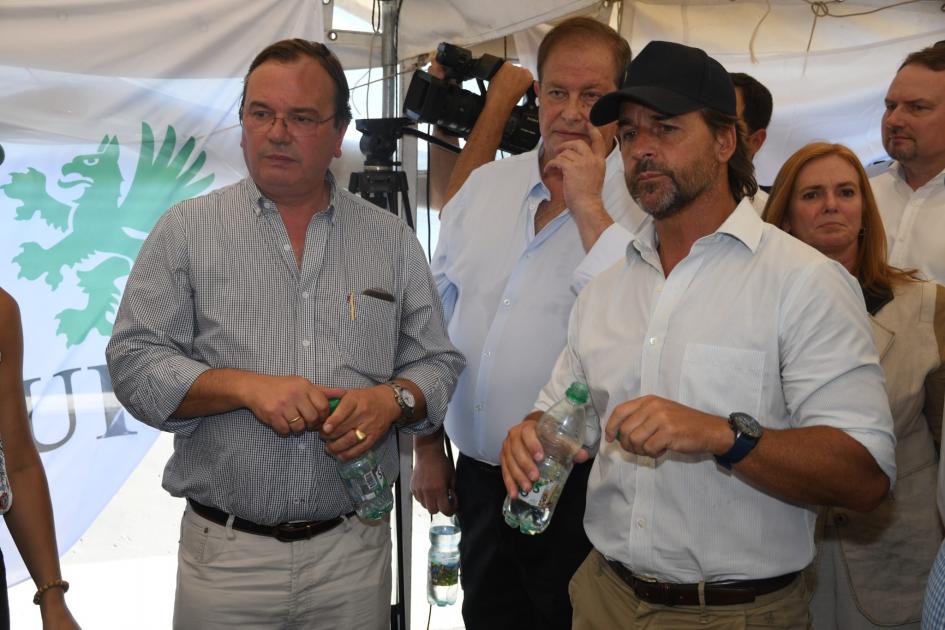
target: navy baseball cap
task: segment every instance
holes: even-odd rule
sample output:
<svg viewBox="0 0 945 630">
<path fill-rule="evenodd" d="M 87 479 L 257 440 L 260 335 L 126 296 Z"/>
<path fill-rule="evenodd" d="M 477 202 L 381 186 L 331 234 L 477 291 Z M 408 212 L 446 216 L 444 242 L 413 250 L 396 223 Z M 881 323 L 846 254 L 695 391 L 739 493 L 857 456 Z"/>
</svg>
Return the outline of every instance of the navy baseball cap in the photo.
<svg viewBox="0 0 945 630">
<path fill-rule="evenodd" d="M 617 120 L 621 104 L 626 101 L 636 102 L 666 115 L 676 116 L 704 108 L 713 109 L 732 116 L 737 116 L 735 90 L 728 73 L 723 66 L 700 49 L 666 41 L 652 41 L 627 65 L 624 81 L 620 90 L 604 95 L 596 102 L 589 115 L 592 124 L 600 126 Z"/>
</svg>

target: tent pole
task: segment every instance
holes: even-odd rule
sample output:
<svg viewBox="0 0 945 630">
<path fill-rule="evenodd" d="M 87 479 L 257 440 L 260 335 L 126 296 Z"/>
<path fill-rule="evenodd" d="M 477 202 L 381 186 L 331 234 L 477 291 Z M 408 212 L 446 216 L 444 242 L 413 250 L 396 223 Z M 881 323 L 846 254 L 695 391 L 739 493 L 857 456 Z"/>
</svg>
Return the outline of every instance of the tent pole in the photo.
<svg viewBox="0 0 945 630">
<path fill-rule="evenodd" d="M 412 468 L 412 439 L 398 440 L 399 462 L 400 472 L 396 485 L 396 541 L 397 573 L 396 577 L 397 601 L 391 609 L 391 630 L 405 630 L 409 629 L 410 613 L 410 582 L 412 523 L 411 495 L 409 491 L 410 475 Z M 383 118 L 392 118 L 397 116 L 398 89 L 397 32 L 400 0 L 380 0 L 381 16 L 381 50 L 382 70 L 384 78 L 382 85 Z M 402 150 L 398 150 L 398 157 Z"/>
</svg>

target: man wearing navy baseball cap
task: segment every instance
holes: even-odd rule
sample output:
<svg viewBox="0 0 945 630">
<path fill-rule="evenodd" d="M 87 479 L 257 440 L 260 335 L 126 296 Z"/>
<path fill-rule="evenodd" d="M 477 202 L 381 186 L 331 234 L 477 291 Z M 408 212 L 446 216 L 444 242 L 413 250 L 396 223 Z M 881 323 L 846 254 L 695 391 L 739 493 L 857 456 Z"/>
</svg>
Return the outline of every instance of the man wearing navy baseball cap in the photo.
<svg viewBox="0 0 945 630">
<path fill-rule="evenodd" d="M 589 115 L 596 125 L 617 121 L 626 181 L 631 195 L 653 219 L 631 241 L 624 259 L 592 280 L 578 297 L 571 314 L 567 344 L 537 405 L 562 397 L 571 381 L 587 382 L 591 395 L 588 413 L 598 415 L 606 436 L 590 475 L 584 525 L 594 549 L 572 578 L 573 628 L 808 628 L 808 589 L 799 574 L 814 558 L 813 528 L 818 504 L 866 512 L 878 504 L 895 479 L 894 436 L 882 375 L 859 288 L 841 266 L 760 219 L 748 200 L 756 186 L 742 131 L 737 127 L 735 90 L 725 69 L 702 50 L 667 42 L 651 42 L 628 67 L 622 88 L 599 99 Z M 539 477 L 535 462 L 543 457 L 534 415 L 511 429 L 500 454 L 507 491 L 528 490 Z"/>
</svg>

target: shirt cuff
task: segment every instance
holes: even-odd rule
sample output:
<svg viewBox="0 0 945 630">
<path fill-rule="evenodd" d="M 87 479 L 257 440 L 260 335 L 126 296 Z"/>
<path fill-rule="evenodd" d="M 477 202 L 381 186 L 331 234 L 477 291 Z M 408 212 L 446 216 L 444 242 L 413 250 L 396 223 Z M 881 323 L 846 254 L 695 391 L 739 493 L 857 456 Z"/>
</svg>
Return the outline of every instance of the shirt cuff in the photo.
<svg viewBox="0 0 945 630">
<path fill-rule="evenodd" d="M 896 481 L 895 440 L 892 433 L 886 434 L 878 432 L 848 429 L 840 429 L 857 441 L 868 451 L 882 471 L 890 480 L 890 492 L 894 489 Z"/>
<path fill-rule="evenodd" d="M 178 408 L 197 378 L 210 368 L 204 364 L 181 355 L 176 355 L 167 358 L 154 368 L 153 372 L 146 380 L 143 387 L 133 395 L 132 404 L 136 417 L 161 430 L 177 434 L 190 435 L 200 422 L 200 418 L 178 419 L 171 419 L 173 412 Z"/>
</svg>

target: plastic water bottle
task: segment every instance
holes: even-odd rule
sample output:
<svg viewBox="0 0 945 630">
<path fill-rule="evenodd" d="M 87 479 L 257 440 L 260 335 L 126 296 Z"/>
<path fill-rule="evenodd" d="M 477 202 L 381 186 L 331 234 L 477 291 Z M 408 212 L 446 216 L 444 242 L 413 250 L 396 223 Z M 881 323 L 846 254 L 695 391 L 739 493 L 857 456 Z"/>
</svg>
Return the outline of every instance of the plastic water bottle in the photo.
<svg viewBox="0 0 945 630">
<path fill-rule="evenodd" d="M 557 502 L 573 465 L 573 458 L 584 443 L 585 431 L 585 408 L 588 398 L 588 389 L 585 384 L 575 382 L 568 389 L 565 396 L 540 417 L 537 428 L 538 435 L 545 456 L 543 461 L 537 464 L 540 476 L 533 484 L 529 493 L 520 492 L 516 497 L 507 496 L 503 506 L 503 516 L 508 525 L 526 534 L 537 534 L 543 532 L 550 522 Z"/>
<path fill-rule="evenodd" d="M 374 450 L 369 450 L 359 457 L 348 461 L 338 460 L 338 472 L 355 507 L 358 516 L 365 520 L 372 521 L 380 520 L 391 511 L 393 504 L 393 495 L 390 482 L 386 478 L 380 466 Z M 339 402 L 338 397 L 329 399 L 330 411 L 332 413 Z"/>
<path fill-rule="evenodd" d="M 427 595 L 428 603 L 443 606 L 454 604 L 457 599 L 459 588 L 459 581 L 460 559 L 458 546 L 461 538 L 461 533 L 455 518 L 445 516 L 438 514 L 433 517 L 429 534 L 431 545 L 428 557 L 428 572 Z"/>
</svg>

